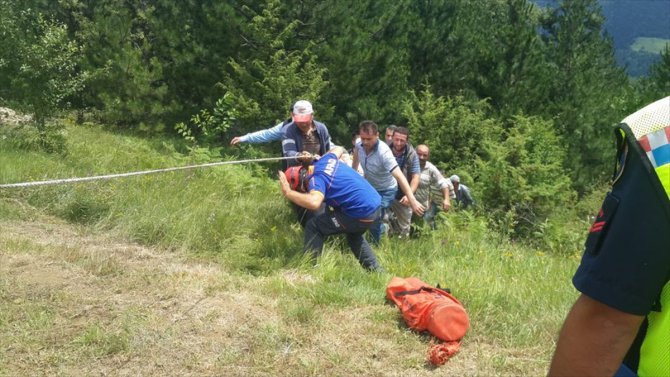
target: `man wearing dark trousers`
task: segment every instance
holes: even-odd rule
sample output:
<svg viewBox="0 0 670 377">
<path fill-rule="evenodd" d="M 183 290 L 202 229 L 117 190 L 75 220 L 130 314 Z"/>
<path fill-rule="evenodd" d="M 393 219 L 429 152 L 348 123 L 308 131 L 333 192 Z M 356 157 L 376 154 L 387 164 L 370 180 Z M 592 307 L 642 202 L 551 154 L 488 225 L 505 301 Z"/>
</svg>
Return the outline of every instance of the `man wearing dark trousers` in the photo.
<svg viewBox="0 0 670 377">
<path fill-rule="evenodd" d="M 304 226 L 304 251 L 312 254 L 316 259 L 322 252 L 325 237 L 336 234 L 345 234 L 350 248 L 360 263 L 366 270 L 375 271 L 382 270 L 372 249 L 364 237 L 364 233 L 380 215 L 381 198 L 374 188 L 352 168 L 339 160 L 345 150 L 341 147 L 335 147 L 308 167 L 294 166 L 279 174 L 280 187 L 284 196 L 293 203 L 309 210 L 315 210 L 325 202 L 328 207 L 325 212 L 312 217 Z"/>
</svg>

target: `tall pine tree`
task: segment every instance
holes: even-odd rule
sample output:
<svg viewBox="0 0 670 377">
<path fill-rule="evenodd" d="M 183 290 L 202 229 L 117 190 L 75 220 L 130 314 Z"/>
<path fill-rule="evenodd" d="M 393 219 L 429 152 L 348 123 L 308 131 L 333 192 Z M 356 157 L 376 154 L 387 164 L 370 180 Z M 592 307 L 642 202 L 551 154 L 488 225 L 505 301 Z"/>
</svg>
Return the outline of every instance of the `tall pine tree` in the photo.
<svg viewBox="0 0 670 377">
<path fill-rule="evenodd" d="M 611 126 L 623 118 L 625 110 L 616 105 L 628 82 L 623 69 L 617 67 L 614 57 L 611 39 L 603 32 L 604 17 L 597 0 L 565 0 L 543 19 L 543 35 L 547 47 L 549 91 L 543 102 L 544 115 L 553 119 L 567 147 L 568 153 L 566 161 L 576 188 L 582 193 L 596 179 L 606 177 L 610 170 L 609 166 L 612 148 Z"/>
</svg>

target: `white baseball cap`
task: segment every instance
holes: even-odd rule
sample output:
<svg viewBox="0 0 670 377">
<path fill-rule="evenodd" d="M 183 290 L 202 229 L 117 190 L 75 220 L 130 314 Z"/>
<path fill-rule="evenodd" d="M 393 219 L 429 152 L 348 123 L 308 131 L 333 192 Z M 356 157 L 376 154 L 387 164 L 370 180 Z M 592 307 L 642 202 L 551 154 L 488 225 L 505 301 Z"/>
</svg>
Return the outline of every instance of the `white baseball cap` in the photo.
<svg viewBox="0 0 670 377">
<path fill-rule="evenodd" d="M 294 104 L 292 112 L 292 118 L 294 122 L 308 122 L 312 120 L 313 116 L 313 109 L 312 105 L 309 101 L 305 100 L 299 100 Z"/>
</svg>

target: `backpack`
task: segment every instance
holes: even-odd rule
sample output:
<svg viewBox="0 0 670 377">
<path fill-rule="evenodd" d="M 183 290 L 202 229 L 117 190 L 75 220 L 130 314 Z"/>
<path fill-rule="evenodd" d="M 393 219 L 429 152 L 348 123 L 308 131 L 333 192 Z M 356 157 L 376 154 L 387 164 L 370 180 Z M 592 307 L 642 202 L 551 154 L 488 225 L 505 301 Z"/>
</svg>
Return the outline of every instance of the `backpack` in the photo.
<svg viewBox="0 0 670 377">
<path fill-rule="evenodd" d="M 432 346 L 429 352 L 429 358 L 433 364 L 439 365 L 443 364 L 454 354 L 459 350 L 461 340 L 465 335 L 469 327 L 469 318 L 462 304 L 447 291 L 431 286 L 417 278 L 411 277 L 405 279 L 394 276 L 388 284 L 386 290 L 386 297 L 397 305 L 401 312 L 407 326 L 417 331 L 427 331 L 431 334 L 445 343 L 436 346 Z"/>
</svg>

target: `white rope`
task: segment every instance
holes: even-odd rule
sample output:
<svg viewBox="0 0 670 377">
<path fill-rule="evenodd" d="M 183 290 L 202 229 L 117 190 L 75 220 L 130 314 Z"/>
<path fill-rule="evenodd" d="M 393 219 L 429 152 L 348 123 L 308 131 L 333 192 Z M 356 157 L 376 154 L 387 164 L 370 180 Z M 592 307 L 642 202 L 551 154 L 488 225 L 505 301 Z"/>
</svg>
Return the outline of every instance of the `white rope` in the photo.
<svg viewBox="0 0 670 377">
<path fill-rule="evenodd" d="M 243 160 L 218 162 L 178 167 L 140 171 L 124 173 L 74 178 L 60 179 L 17 183 L 5 184 L 0 184 L 0 189 L 7 188 L 13 188 L 37 186 L 72 183 L 83 182 L 98 180 L 104 180 L 125 177 L 152 174 L 166 172 L 192 169 L 206 167 L 253 162 L 275 161 L 278 160 L 294 159 L 296 157 L 274 157 L 270 158 L 251 159 Z"/>
</svg>

